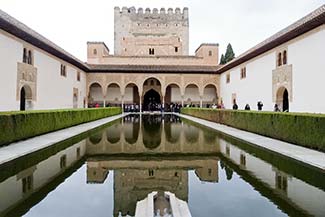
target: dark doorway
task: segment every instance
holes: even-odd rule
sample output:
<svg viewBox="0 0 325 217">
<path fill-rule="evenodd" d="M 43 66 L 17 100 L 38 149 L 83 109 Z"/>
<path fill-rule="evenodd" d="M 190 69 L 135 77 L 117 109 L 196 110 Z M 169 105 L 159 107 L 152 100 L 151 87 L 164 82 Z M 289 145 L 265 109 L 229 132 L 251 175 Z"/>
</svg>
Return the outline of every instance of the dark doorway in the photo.
<svg viewBox="0 0 325 217">
<path fill-rule="evenodd" d="M 147 91 L 145 95 L 144 94 L 143 109 L 146 111 L 154 111 L 159 110 L 161 105 L 160 94 L 156 91 L 152 89 L 148 91 Z"/>
<path fill-rule="evenodd" d="M 289 98 L 287 89 L 285 89 L 283 95 L 283 111 L 285 112 L 289 112 Z"/>
<path fill-rule="evenodd" d="M 25 89 L 26 88 L 22 87 L 20 93 L 20 109 L 21 111 L 25 111 L 26 107 L 26 94 Z"/>
</svg>

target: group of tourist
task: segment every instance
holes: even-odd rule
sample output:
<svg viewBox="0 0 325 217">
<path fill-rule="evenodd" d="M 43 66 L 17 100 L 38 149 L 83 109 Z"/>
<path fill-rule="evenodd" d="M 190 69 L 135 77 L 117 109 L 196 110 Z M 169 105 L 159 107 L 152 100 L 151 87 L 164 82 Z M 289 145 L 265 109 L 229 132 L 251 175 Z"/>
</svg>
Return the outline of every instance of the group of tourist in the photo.
<svg viewBox="0 0 325 217">
<path fill-rule="evenodd" d="M 140 110 L 140 106 L 137 104 L 125 104 L 124 107 L 124 112 L 139 112 Z"/>
</svg>

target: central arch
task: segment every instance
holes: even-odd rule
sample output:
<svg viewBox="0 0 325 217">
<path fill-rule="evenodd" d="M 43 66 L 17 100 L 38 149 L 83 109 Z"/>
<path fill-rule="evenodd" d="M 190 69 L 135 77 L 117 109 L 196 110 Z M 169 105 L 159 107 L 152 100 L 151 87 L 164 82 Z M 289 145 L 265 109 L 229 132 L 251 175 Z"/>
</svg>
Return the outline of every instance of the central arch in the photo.
<svg viewBox="0 0 325 217">
<path fill-rule="evenodd" d="M 162 106 L 161 103 L 163 101 L 162 97 L 161 82 L 156 78 L 149 78 L 145 80 L 143 84 L 142 101 L 143 102 L 142 106 L 142 110 L 145 111 L 151 111 L 160 110 L 161 106 Z"/>
<path fill-rule="evenodd" d="M 153 89 L 151 89 L 145 93 L 144 98 L 144 102 L 143 100 L 144 108 L 142 108 L 146 111 L 153 111 L 158 110 L 158 108 L 161 104 L 161 97 L 159 93 L 155 90 Z"/>
</svg>

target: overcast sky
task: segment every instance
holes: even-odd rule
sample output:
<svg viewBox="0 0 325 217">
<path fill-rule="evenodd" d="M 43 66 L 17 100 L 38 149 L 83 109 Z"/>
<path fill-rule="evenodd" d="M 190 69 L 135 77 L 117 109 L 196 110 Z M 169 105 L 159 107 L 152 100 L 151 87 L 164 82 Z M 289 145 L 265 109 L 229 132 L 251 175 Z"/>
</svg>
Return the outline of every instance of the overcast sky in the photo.
<svg viewBox="0 0 325 217">
<path fill-rule="evenodd" d="M 195 49 L 202 43 L 219 43 L 220 47 L 220 53 L 224 53 L 227 44 L 231 43 L 237 56 L 250 48 L 324 4 L 325 0 L 77 0 L 30 0 L 26 1 L 20 0 L 0 0 L 0 8 L 80 59 L 86 62 L 86 41 L 104 41 L 113 52 L 114 28 L 113 22 L 114 18 L 114 6 L 162 8 L 188 7 L 190 19 L 190 54 L 194 54 Z"/>
</svg>

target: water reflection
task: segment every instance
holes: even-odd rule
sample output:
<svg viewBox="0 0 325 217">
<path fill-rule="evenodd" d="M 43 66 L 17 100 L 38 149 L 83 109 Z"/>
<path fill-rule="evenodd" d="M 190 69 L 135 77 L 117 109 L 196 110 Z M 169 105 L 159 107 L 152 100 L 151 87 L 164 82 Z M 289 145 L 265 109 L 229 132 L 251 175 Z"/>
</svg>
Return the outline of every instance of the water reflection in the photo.
<svg viewBox="0 0 325 217">
<path fill-rule="evenodd" d="M 119 216 L 134 215 L 137 201 L 144 199 L 148 193 L 170 191 L 179 198 L 188 202 L 193 216 L 209 216 L 213 213 L 222 216 L 324 216 L 323 201 L 325 201 L 325 176 L 323 172 L 258 149 L 229 137 L 218 134 L 213 130 L 182 121 L 176 116 L 161 116 L 149 115 L 141 117 L 134 115 L 123 118 L 119 122 L 93 134 L 89 138 L 82 137 L 78 141 L 74 138 L 37 153 L 0 166 L 0 216 L 51 216 L 90 216 Z M 64 201 L 66 197 L 71 197 L 70 205 L 65 210 L 59 201 Z M 98 189 L 97 194 L 93 194 L 94 189 Z M 110 209 L 106 204 L 113 204 Z M 78 190 L 72 192 L 73 186 Z M 106 187 L 112 185 L 110 190 Z M 89 199 L 97 201 L 92 203 Z"/>
</svg>

